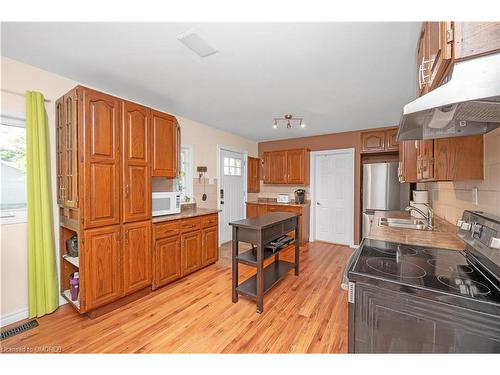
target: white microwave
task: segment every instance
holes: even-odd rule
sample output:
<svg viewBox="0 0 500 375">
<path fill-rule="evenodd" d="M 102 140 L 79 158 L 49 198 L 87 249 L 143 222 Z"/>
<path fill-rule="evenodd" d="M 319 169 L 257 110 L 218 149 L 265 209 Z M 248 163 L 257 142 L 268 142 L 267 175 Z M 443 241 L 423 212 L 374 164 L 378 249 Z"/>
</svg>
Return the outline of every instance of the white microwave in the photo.
<svg viewBox="0 0 500 375">
<path fill-rule="evenodd" d="M 152 192 L 152 216 L 159 216 L 180 213 L 181 210 L 180 205 L 180 193 L 176 192 Z"/>
</svg>

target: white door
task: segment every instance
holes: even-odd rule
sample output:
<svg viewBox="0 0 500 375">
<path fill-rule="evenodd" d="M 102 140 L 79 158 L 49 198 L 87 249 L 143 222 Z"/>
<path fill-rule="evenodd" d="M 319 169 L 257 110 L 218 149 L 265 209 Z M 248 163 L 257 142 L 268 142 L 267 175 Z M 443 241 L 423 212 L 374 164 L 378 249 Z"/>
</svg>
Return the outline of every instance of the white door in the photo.
<svg viewBox="0 0 500 375">
<path fill-rule="evenodd" d="M 315 213 L 315 239 L 335 243 L 348 245 L 353 243 L 354 215 L 353 211 L 354 201 L 354 153 L 350 150 L 338 150 L 329 152 L 323 152 L 313 155 L 314 166 L 314 188 L 313 197 L 315 205 L 314 209 Z"/>
<path fill-rule="evenodd" d="M 232 228 L 228 223 L 245 218 L 245 199 L 246 195 L 245 182 L 245 170 L 246 166 L 244 154 L 232 151 L 221 149 L 220 154 L 220 183 L 219 200 L 221 212 L 219 226 L 219 242 L 223 243 L 231 241 L 232 233 Z"/>
</svg>

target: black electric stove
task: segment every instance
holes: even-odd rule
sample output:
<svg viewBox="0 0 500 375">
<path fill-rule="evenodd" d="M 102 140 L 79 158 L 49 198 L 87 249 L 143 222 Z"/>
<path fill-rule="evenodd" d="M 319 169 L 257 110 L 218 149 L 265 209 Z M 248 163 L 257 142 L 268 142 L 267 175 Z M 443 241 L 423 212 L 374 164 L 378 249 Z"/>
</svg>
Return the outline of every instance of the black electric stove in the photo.
<svg viewBox="0 0 500 375">
<path fill-rule="evenodd" d="M 375 240 L 365 239 L 353 257 L 348 268 L 349 310 L 349 352 L 441 353 L 446 352 L 500 352 L 500 239 L 500 218 L 466 210 L 457 224 L 460 228 L 459 233 L 466 243 L 464 251 L 409 245 Z"/>
</svg>

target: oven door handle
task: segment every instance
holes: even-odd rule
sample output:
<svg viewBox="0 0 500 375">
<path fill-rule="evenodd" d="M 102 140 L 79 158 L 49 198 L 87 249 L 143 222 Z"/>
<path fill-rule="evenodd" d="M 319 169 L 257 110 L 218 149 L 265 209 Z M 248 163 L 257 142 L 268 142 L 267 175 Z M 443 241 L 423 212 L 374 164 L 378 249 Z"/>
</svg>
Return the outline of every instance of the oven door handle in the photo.
<svg viewBox="0 0 500 375">
<path fill-rule="evenodd" d="M 358 249 L 357 249 L 353 251 L 353 252 L 350 256 L 347 262 L 343 271 L 343 274 L 341 284 L 341 288 L 345 290 L 348 290 L 348 282 L 349 284 L 348 275 L 349 269 L 350 269 L 358 253 Z"/>
</svg>

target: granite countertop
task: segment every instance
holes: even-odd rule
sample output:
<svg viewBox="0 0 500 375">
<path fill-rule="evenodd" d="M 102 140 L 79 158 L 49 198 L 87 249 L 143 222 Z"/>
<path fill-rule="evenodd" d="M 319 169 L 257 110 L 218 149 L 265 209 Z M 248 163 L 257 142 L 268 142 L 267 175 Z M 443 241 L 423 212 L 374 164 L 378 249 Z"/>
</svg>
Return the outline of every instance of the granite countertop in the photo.
<svg viewBox="0 0 500 375">
<path fill-rule="evenodd" d="M 158 223 L 162 222 L 178 220 L 179 219 L 183 219 L 212 214 L 218 213 L 220 210 L 216 209 L 194 208 L 191 208 L 183 210 L 177 214 L 168 215 L 153 217 L 152 219 L 152 223 Z"/>
<path fill-rule="evenodd" d="M 434 220 L 435 230 L 431 231 L 425 231 L 392 227 L 382 226 L 378 225 L 379 219 L 383 217 L 390 218 L 395 218 L 408 219 L 411 217 L 409 212 L 403 211 L 375 211 L 374 218 L 367 238 L 377 240 L 424 246 L 428 246 L 459 250 L 465 250 L 465 242 L 459 238 L 457 234 L 457 228 L 443 219 L 435 215 Z"/>
<path fill-rule="evenodd" d="M 301 204 L 297 204 L 294 200 L 292 200 L 288 203 L 280 203 L 274 198 L 259 198 L 256 200 L 248 201 L 245 203 L 254 204 L 259 204 L 274 205 L 289 206 L 302 207 L 306 206 L 310 206 L 310 200 L 306 200 L 305 203 Z"/>
</svg>

